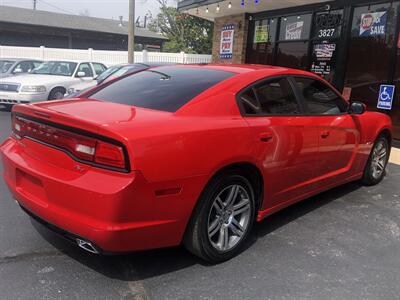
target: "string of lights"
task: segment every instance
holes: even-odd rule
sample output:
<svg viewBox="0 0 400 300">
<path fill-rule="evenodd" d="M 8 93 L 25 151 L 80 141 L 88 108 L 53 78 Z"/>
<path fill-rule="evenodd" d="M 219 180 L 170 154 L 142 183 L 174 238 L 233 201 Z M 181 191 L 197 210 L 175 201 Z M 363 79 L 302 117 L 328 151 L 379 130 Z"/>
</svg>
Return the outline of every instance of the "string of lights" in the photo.
<svg viewBox="0 0 400 300">
<path fill-rule="evenodd" d="M 249 6 L 252 1 L 255 4 L 253 5 L 258 5 L 260 2 L 260 0 L 247 0 Z M 246 0 L 241 0 L 240 5 L 241 7 L 245 7 L 246 5 Z M 221 10 L 221 7 L 218 3 L 215 9 L 217 13 Z M 231 9 L 233 7 L 232 2 L 229 2 L 227 6 L 228 9 Z M 210 11 L 208 5 L 205 10 L 205 13 L 208 14 L 209 12 Z M 196 12 L 197 16 L 199 14 L 199 10 L 197 7 Z"/>
</svg>

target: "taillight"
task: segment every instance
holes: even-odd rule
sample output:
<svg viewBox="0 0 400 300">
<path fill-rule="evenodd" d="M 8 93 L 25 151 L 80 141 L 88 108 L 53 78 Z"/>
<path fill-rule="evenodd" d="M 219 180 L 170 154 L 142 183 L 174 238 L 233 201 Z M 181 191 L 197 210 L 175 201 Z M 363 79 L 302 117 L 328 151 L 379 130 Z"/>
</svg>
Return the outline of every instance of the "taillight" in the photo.
<svg viewBox="0 0 400 300">
<path fill-rule="evenodd" d="M 95 162 L 99 164 L 110 165 L 120 168 L 124 168 L 125 166 L 125 162 L 123 149 L 121 147 L 111 144 L 100 141 L 98 141 L 96 146 L 95 155 Z"/>
<path fill-rule="evenodd" d="M 26 137 L 39 141 L 63 150 L 70 154 L 79 161 L 86 162 L 101 166 L 110 167 L 127 171 L 125 155 L 122 146 L 112 144 L 95 138 L 89 137 L 76 133 L 34 121 L 14 115 L 12 119 L 12 128 L 15 136 L 19 139 Z"/>
</svg>

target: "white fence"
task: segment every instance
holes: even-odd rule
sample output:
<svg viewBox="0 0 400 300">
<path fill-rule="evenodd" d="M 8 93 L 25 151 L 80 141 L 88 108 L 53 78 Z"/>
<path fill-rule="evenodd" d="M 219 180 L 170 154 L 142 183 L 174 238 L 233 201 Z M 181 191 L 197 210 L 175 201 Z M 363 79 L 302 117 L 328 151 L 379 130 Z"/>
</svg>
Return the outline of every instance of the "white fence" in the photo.
<svg viewBox="0 0 400 300">
<path fill-rule="evenodd" d="M 28 58 L 46 60 L 83 60 L 101 62 L 109 66 L 122 63 L 126 63 L 128 60 L 128 56 L 127 51 L 108 51 L 88 49 L 89 50 L 64 49 L 40 47 L 23 47 L 1 46 L 0 44 L 0 58 L 8 57 L 17 58 Z M 154 62 L 177 63 L 189 64 L 202 63 L 207 63 L 211 62 L 211 55 L 187 54 L 183 52 L 179 53 L 149 52 L 145 50 L 134 53 L 135 62 Z"/>
</svg>

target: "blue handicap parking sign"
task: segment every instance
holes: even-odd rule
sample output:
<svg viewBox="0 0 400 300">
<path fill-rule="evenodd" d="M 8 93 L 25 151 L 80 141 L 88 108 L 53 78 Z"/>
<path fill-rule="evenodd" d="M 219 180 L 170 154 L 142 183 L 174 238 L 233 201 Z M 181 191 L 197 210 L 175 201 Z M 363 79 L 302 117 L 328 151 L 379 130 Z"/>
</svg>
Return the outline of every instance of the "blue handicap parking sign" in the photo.
<svg viewBox="0 0 400 300">
<path fill-rule="evenodd" d="M 394 99 L 395 86 L 393 85 L 381 85 L 380 87 L 378 103 L 377 108 L 381 109 L 390 110 L 392 109 L 393 97 Z"/>
</svg>

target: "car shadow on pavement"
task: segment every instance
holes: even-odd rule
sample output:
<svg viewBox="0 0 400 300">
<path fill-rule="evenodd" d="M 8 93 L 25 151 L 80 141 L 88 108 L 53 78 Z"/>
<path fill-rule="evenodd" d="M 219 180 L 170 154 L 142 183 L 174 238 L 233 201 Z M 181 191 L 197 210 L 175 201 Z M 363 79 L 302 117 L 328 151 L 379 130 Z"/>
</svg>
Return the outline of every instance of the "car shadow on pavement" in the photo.
<svg viewBox="0 0 400 300">
<path fill-rule="evenodd" d="M 197 264 L 207 266 L 205 262 L 192 255 L 182 247 L 176 247 L 167 249 L 153 250 L 143 252 L 124 255 L 108 256 L 102 256 L 88 253 L 51 232 L 35 221 L 31 222 L 42 237 L 65 255 L 101 274 L 109 278 L 127 281 L 136 281 L 159 276 L 187 268 Z M 247 248 L 249 248 L 260 239 L 272 232 L 301 217 L 325 205 L 359 189 L 361 186 L 356 183 L 350 183 L 313 197 L 293 205 L 269 217 L 265 220 L 255 226 L 251 240 Z"/>
<path fill-rule="evenodd" d="M 327 191 L 292 205 L 285 209 L 266 218 L 266 220 L 256 224 L 255 229 L 256 239 L 260 238 L 301 217 L 307 214 L 340 198 L 361 188 L 362 188 L 362 185 L 356 182 L 352 182 L 336 188 Z"/>
</svg>

